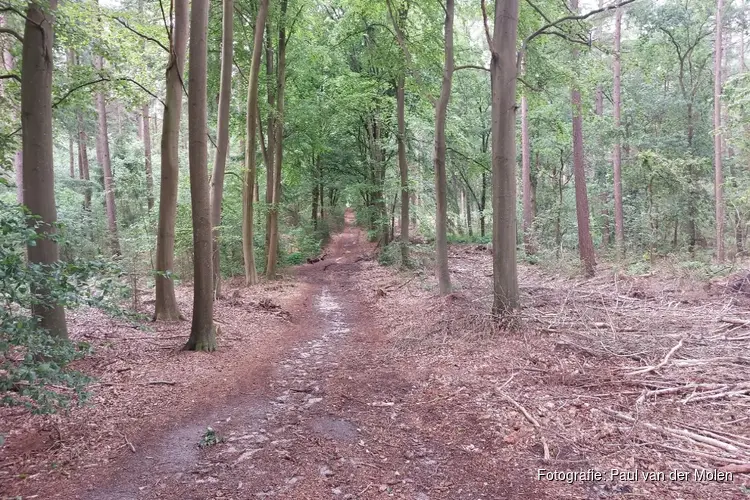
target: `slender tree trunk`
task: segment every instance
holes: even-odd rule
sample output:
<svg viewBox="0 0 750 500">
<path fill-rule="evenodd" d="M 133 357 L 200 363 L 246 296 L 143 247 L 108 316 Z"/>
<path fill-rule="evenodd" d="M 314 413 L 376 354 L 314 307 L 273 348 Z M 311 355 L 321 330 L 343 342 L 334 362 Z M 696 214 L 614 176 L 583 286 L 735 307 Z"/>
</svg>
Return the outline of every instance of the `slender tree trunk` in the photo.
<svg viewBox="0 0 750 500">
<path fill-rule="evenodd" d="M 471 214 L 471 201 L 470 197 L 465 195 L 465 205 L 466 217 L 468 236 L 473 237 L 472 217 Z"/>
<path fill-rule="evenodd" d="M 22 169 L 23 163 L 23 157 L 22 148 L 16 151 L 14 158 L 14 169 L 16 188 L 16 196 L 18 204 L 23 204 L 23 173 Z M 15 60 L 7 45 L 4 43 L 2 53 L 2 59 L 5 70 L 8 72 L 12 71 L 15 67 Z M 4 16 L 0 16 L 1 20 L 3 25 L 5 20 Z"/>
<path fill-rule="evenodd" d="M 275 123 L 276 127 L 274 144 L 276 149 L 274 163 L 274 170 L 271 201 L 268 212 L 269 216 L 268 223 L 269 242 L 267 250 L 266 275 L 267 279 L 276 279 L 276 274 L 278 251 L 278 212 L 281 199 L 281 175 L 283 156 L 284 103 L 285 95 L 286 61 L 286 22 L 287 0 L 281 0 L 281 18 L 279 28 L 277 94 L 276 99 L 277 107 Z"/>
<path fill-rule="evenodd" d="M 617 136 L 615 142 L 613 154 L 614 211 L 615 217 L 615 241 L 618 256 L 622 255 L 624 248 L 624 225 L 622 191 L 621 172 L 622 139 L 620 130 L 621 122 L 621 38 L 622 8 L 616 8 L 614 36 L 614 64 L 613 74 L 614 84 L 613 88 L 614 116 L 614 125 Z"/>
<path fill-rule="evenodd" d="M 56 241 L 48 236 L 54 235 L 57 218 L 55 199 L 52 116 L 53 32 L 52 22 L 56 1 L 52 0 L 49 11 L 45 13 L 38 4 L 32 2 L 27 6 L 22 53 L 21 100 L 23 162 L 23 199 L 31 214 L 40 218 L 37 230 L 43 237 L 27 247 L 29 264 L 52 265 L 59 261 L 59 250 Z M 31 290 L 37 298 L 32 305 L 32 314 L 51 335 L 67 339 L 67 329 L 64 307 L 58 305 L 45 287 L 32 283 Z"/>
<path fill-rule="evenodd" d="M 74 144 L 74 140 L 72 135 L 70 135 L 69 140 L 69 176 L 74 179 L 75 177 L 75 171 Z"/>
<path fill-rule="evenodd" d="M 574 86 L 571 91 L 571 99 L 573 114 L 572 124 L 573 130 L 573 144 L 574 174 L 578 231 L 579 251 L 585 275 L 592 277 L 595 273 L 595 258 L 592 238 L 590 233 L 588 196 L 587 192 L 584 159 L 584 150 L 582 124 L 582 111 L 580 91 Z M 578 12 L 578 0 L 571 0 L 571 12 Z M 573 60 L 575 65 L 578 58 L 578 49 L 573 49 Z"/>
<path fill-rule="evenodd" d="M 440 97 L 435 106 L 435 140 L 434 159 L 436 203 L 436 248 L 437 274 L 440 294 L 445 295 L 451 292 L 451 287 L 448 263 L 447 230 L 447 187 L 446 164 L 446 135 L 445 130 L 448 104 L 450 99 L 454 62 L 453 49 L 454 0 L 445 0 L 446 11 L 444 31 L 445 60 Z"/>
<path fill-rule="evenodd" d="M 714 111 L 713 115 L 714 125 L 714 146 L 715 194 L 716 258 L 717 262 L 723 262 L 725 258 L 724 231 L 724 212 L 723 185 L 724 181 L 722 165 L 722 128 L 721 105 L 722 83 L 722 30 L 723 0 L 717 0 L 714 51 Z"/>
<path fill-rule="evenodd" d="M 81 179 L 87 181 L 87 182 L 84 192 L 84 209 L 90 210 L 91 206 L 92 190 L 88 182 L 90 180 L 90 176 L 88 154 L 87 136 L 85 130 L 83 118 L 82 114 L 79 111 L 77 118 L 79 135 L 78 139 L 79 149 L 79 172 Z"/>
<path fill-rule="evenodd" d="M 115 187 L 111 164 L 109 147 L 106 103 L 106 99 L 103 90 L 96 93 L 96 104 L 98 119 L 98 132 L 97 139 L 99 154 L 100 165 L 102 169 L 104 180 L 105 201 L 107 216 L 109 236 L 109 244 L 111 252 L 115 255 L 120 255 L 120 249 L 117 224 L 115 193 Z M 104 64 L 104 60 L 102 56 L 97 56 L 97 70 L 102 71 Z"/>
<path fill-rule="evenodd" d="M 147 205 L 150 213 L 154 207 L 154 192 L 153 181 L 152 158 L 151 140 L 149 122 L 149 104 L 144 104 L 142 110 L 142 135 L 144 146 L 144 148 L 147 194 Z"/>
<path fill-rule="evenodd" d="M 398 153 L 398 160 L 400 176 L 400 202 L 401 206 L 400 219 L 400 232 L 401 260 L 403 266 L 408 266 L 409 260 L 409 202 L 408 167 L 406 153 L 406 135 L 405 112 L 405 79 L 403 75 L 399 75 L 397 82 L 396 94 L 397 100 L 397 119 L 398 133 L 397 137 Z"/>
<path fill-rule="evenodd" d="M 223 0 L 222 21 L 222 43 L 220 84 L 217 126 L 217 147 L 215 153 L 213 173 L 211 177 L 211 201 L 212 253 L 213 283 L 214 297 L 218 299 L 221 295 L 220 249 L 219 243 L 225 170 L 229 144 L 229 124 L 233 61 L 233 26 L 234 0 Z"/>
<path fill-rule="evenodd" d="M 528 121 L 528 103 L 525 93 L 521 98 L 521 116 L 522 138 L 522 156 L 523 206 L 523 237 L 525 252 L 528 256 L 536 253 L 533 241 L 532 229 L 533 223 L 533 209 L 531 196 L 532 192 L 530 152 L 529 126 Z"/>
<path fill-rule="evenodd" d="M 207 40 L 209 9 L 209 0 L 191 0 L 191 10 L 189 58 L 190 62 L 188 108 L 190 185 L 191 197 L 194 254 L 194 296 L 191 332 L 185 350 L 214 351 L 216 347 L 215 331 L 213 321 L 212 225 L 207 168 L 208 145 L 207 140 Z"/>
<path fill-rule="evenodd" d="M 482 184 L 481 189 L 480 204 L 479 208 L 480 214 L 479 213 L 480 223 L 480 236 L 485 238 L 486 234 L 486 213 L 485 215 L 486 204 L 487 184 L 486 173 L 483 171 L 481 175 Z"/>
<path fill-rule="evenodd" d="M 492 313 L 496 316 L 506 316 L 519 307 L 519 294 L 517 273 L 516 250 L 517 223 L 516 216 L 516 145 L 515 141 L 516 119 L 516 48 L 518 17 L 518 0 L 509 0 L 495 3 L 494 27 L 492 41 L 490 70 L 492 99 L 491 104 L 492 185 L 493 223 L 493 301 Z"/>
<path fill-rule="evenodd" d="M 267 23 L 266 28 L 266 82 L 268 107 L 267 126 L 267 146 L 265 149 L 266 154 L 264 158 L 266 169 L 266 187 L 265 200 L 266 204 L 265 245 L 266 251 L 270 245 L 270 206 L 272 202 L 275 170 L 274 166 L 276 149 L 275 144 L 275 99 L 276 97 L 274 85 L 275 74 L 274 65 L 274 51 L 271 30 L 271 23 Z M 260 140 L 262 140 L 262 133 Z"/>
<path fill-rule="evenodd" d="M 166 73 L 166 105 L 164 109 L 161 142 L 161 177 L 156 266 L 156 287 L 155 320 L 175 321 L 182 319 L 175 296 L 173 279 L 175 232 L 178 186 L 179 164 L 179 140 L 182 105 L 182 77 L 185 63 L 188 34 L 188 0 L 174 0 L 175 11 L 171 51 Z"/>
<path fill-rule="evenodd" d="M 256 19 L 250 77 L 248 89 L 246 120 L 247 131 L 246 148 L 246 167 L 243 191 L 243 222 L 242 227 L 244 264 L 246 285 L 254 285 L 258 281 L 254 255 L 253 234 L 253 187 L 256 182 L 256 115 L 258 107 L 258 94 L 261 53 L 263 46 L 263 36 L 268 10 L 268 0 L 260 0 L 258 14 Z"/>
</svg>

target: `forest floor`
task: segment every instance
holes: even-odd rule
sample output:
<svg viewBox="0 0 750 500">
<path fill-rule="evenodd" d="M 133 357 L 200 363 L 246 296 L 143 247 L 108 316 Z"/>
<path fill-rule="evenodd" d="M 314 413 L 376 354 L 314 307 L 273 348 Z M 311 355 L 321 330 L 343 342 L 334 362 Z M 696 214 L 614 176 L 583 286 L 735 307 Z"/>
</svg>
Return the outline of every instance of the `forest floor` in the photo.
<svg viewBox="0 0 750 500">
<path fill-rule="evenodd" d="M 230 281 L 214 313 L 221 330 L 216 354 L 181 352 L 190 323 L 148 325 L 145 331 L 85 310 L 70 316 L 72 337 L 91 342 L 97 351 L 77 367 L 97 377 L 92 405 L 54 416 L 30 416 L 15 409 L 0 409 L 0 431 L 7 439 L 0 451 L 0 498 L 113 500 L 128 499 L 375 499 L 562 499 L 569 498 L 750 499 L 750 299 L 739 281 L 708 284 L 672 275 L 627 276 L 602 268 L 597 278 L 567 277 L 524 265 L 520 271 L 523 305 L 517 333 L 498 331 L 489 317 L 491 258 L 486 248 L 469 245 L 451 247 L 450 263 L 455 293 L 438 298 L 432 270 L 401 272 L 373 261 L 374 249 L 350 218 L 344 231 L 333 238 L 323 261 L 299 267 L 286 279 L 248 289 Z M 540 468 L 550 472 L 588 471 L 589 478 L 540 480 Z M 734 471 L 732 481 L 701 476 L 713 470 Z M 188 313 L 191 298 L 186 286 L 179 291 L 182 310 Z"/>
</svg>

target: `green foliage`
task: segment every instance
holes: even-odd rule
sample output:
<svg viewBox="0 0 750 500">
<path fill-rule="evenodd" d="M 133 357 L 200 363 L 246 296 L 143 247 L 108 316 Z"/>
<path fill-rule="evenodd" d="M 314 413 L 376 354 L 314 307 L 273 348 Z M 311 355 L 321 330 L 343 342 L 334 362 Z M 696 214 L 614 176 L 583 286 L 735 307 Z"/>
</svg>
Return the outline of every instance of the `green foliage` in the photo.
<svg viewBox="0 0 750 500">
<path fill-rule="evenodd" d="M 218 435 L 215 430 L 211 427 L 207 427 L 206 431 L 204 432 L 198 445 L 200 448 L 204 448 L 217 445 L 218 444 L 224 442 L 224 438 Z"/>
<path fill-rule="evenodd" d="M 36 231 L 36 224 L 17 206 L 0 203 L 0 299 L 2 306 L 0 313 L 0 405 L 21 405 L 37 413 L 48 413 L 66 407 L 72 402 L 84 403 L 86 397 L 84 387 L 90 381 L 88 377 L 69 368 L 70 363 L 88 353 L 91 349 L 86 342 L 76 343 L 50 336 L 29 313 L 31 307 L 36 304 L 55 302 L 67 308 L 82 306 L 98 307 L 112 313 L 123 314 L 118 304 L 124 292 L 119 280 L 121 273 L 111 262 L 75 260 L 48 265 L 27 264 L 25 258 L 25 245 L 35 245 L 41 237 Z M 34 290 L 44 289 L 48 292 L 43 297 Z M 57 234 L 56 239 L 64 246 L 67 242 Z"/>
</svg>

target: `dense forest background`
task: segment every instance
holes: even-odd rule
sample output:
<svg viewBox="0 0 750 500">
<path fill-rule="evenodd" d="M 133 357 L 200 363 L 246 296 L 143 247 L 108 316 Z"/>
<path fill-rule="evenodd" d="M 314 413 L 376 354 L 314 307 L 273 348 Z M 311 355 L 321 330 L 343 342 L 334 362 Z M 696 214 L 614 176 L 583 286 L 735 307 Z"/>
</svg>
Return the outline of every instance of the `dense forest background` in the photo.
<svg viewBox="0 0 750 500">
<path fill-rule="evenodd" d="M 3 0 L 0 4 L 2 49 L 0 149 L 0 220 L 3 284 L 3 369 L 13 374 L 3 384 L 10 402 L 61 396 L 36 380 L 68 379 L 61 366 L 82 353 L 78 348 L 38 336 L 39 327 L 66 337 L 64 307 L 95 305 L 122 312 L 123 299 L 138 309 L 139 290 L 156 288 L 155 320 L 182 318 L 174 297 L 174 284 L 192 282 L 196 291 L 190 348 L 214 350 L 211 300 L 221 296 L 221 278 L 244 275 L 247 285 L 277 277 L 280 268 L 318 257 L 331 232 L 342 227 L 345 207 L 352 207 L 385 264 L 414 265 L 410 249 L 436 263 L 441 294 L 451 292 L 446 243 L 493 244 L 495 314 L 504 315 L 519 307 L 515 255 L 531 264 L 559 266 L 580 260 L 582 274 L 594 275 L 598 260 L 615 262 L 629 273 L 641 274 L 663 260 L 714 275 L 745 254 L 750 195 L 748 190 L 750 86 L 745 55 L 747 19 L 743 1 L 626 1 L 616 4 L 539 1 L 504 2 L 386 0 L 381 2 L 273 0 L 208 2 L 204 0 L 153 1 L 28 3 Z M 35 355 L 60 354 L 59 365 L 39 367 Z"/>
</svg>

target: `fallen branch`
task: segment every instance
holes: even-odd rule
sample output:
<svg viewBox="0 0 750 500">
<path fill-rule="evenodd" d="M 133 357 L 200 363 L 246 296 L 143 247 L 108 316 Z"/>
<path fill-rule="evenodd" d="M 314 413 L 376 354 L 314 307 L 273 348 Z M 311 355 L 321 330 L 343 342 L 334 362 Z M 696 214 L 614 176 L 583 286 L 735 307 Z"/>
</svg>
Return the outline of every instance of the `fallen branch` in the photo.
<svg viewBox="0 0 750 500">
<path fill-rule="evenodd" d="M 172 381 L 160 380 L 153 380 L 155 381 L 150 381 L 143 384 L 141 385 L 167 385 L 172 386 L 176 385 L 176 382 Z"/>
<path fill-rule="evenodd" d="M 523 415 L 536 429 L 540 435 L 540 439 L 542 443 L 544 452 L 544 460 L 549 462 L 550 458 L 550 453 L 548 444 L 545 438 L 542 434 L 541 430 L 541 426 L 537 420 L 521 405 L 507 394 L 501 391 L 497 391 L 519 410 Z"/>
<path fill-rule="evenodd" d="M 125 434 L 121 433 L 120 433 L 124 440 L 126 445 L 130 448 L 133 453 L 137 452 L 136 451 L 135 447 Z"/>
<path fill-rule="evenodd" d="M 601 411 L 608 415 L 623 421 L 634 424 L 639 423 L 648 429 L 653 430 L 662 434 L 678 437 L 694 442 L 705 444 L 732 453 L 737 453 L 741 451 L 738 447 L 720 440 L 712 438 L 684 429 L 666 427 L 650 423 L 637 420 L 629 415 L 604 408 Z"/>
<path fill-rule="evenodd" d="M 721 317 L 719 320 L 720 322 L 727 323 L 734 325 L 743 326 L 750 326 L 750 321 L 739 319 L 741 318 L 725 317 Z"/>
<path fill-rule="evenodd" d="M 673 354 L 682 347 L 684 342 L 684 338 L 677 343 L 657 365 L 649 366 L 634 371 L 627 374 L 629 376 L 646 374 L 654 371 L 666 365 Z"/>
</svg>

